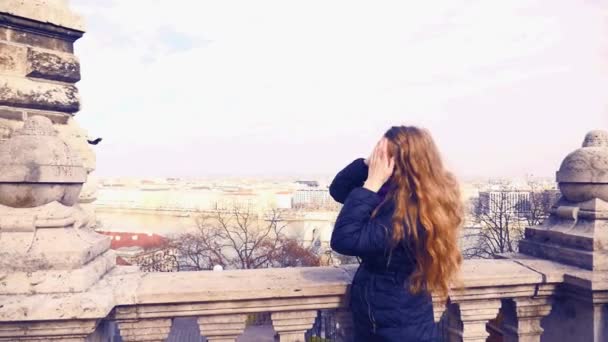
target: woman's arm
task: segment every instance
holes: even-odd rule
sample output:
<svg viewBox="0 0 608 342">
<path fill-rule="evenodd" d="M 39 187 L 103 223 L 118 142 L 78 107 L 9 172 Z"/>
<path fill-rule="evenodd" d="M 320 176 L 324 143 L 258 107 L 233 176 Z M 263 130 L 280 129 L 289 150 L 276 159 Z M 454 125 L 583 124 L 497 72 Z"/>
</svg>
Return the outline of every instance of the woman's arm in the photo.
<svg viewBox="0 0 608 342">
<path fill-rule="evenodd" d="M 372 219 L 371 215 L 373 211 L 381 202 L 380 196 L 376 193 L 365 188 L 359 187 L 350 192 L 338 217 L 331 238 L 331 248 L 340 254 L 354 256 L 361 256 L 384 252 L 387 246 L 388 236 L 388 228 L 378 223 L 377 219 Z"/>
<path fill-rule="evenodd" d="M 362 157 L 354 161 L 338 173 L 332 182 L 329 189 L 331 195 L 338 203 L 344 203 L 350 192 L 354 189 L 362 186 L 366 180 L 368 175 L 368 167 Z"/>
</svg>

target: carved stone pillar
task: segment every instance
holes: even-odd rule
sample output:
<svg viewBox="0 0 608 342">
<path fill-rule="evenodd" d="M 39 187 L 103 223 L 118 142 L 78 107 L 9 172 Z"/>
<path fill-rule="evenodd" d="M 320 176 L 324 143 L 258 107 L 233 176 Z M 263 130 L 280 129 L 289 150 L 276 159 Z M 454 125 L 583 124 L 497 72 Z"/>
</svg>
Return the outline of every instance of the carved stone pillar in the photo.
<svg viewBox="0 0 608 342">
<path fill-rule="evenodd" d="M 593 335 L 594 341 L 604 341 L 608 340 L 608 304 L 601 304 L 597 303 L 593 305 Z"/>
<path fill-rule="evenodd" d="M 519 251 L 526 256 L 515 255 L 510 258 L 519 259 L 521 263 L 536 267 L 530 257 L 549 260 L 556 263 L 555 268 L 561 268 L 565 264 L 571 267 L 565 267 L 564 285 L 560 287 L 561 295 L 553 301 L 553 311 L 544 322 L 548 330 L 544 333 L 552 339 L 591 341 L 607 341 L 608 317 L 601 309 L 608 301 L 608 132 L 600 130 L 588 132 L 583 141 L 582 147 L 570 153 L 565 157 L 555 176 L 562 196 L 551 208 L 549 217 L 541 225 L 526 228 L 524 239 L 519 242 Z M 529 326 L 532 335 L 540 327 Z M 547 266 L 546 262 L 542 269 L 538 269 L 538 273 L 544 273 Z M 534 336 L 529 340 L 538 341 Z M 521 314 L 534 315 L 522 311 Z M 593 330 L 594 336 L 589 335 Z"/>
<path fill-rule="evenodd" d="M 510 300 L 503 301 L 503 320 L 504 342 L 540 342 L 541 336 L 543 332 L 541 325 L 541 320 L 551 312 L 552 305 L 550 299 L 546 298 L 517 298 Z"/>
<path fill-rule="evenodd" d="M 165 319 L 149 319 L 127 320 L 117 321 L 121 336 L 124 342 L 164 342 L 168 337 L 170 333 L 172 324 L 172 319 L 169 318 Z"/>
<path fill-rule="evenodd" d="M 76 82 L 80 81 L 80 65 L 73 52 L 73 43 L 83 35 L 83 24 L 81 18 L 70 10 L 66 0 L 1 0 L 0 8 L 0 341 L 82 341 L 95 330 L 97 323 L 111 311 L 111 296 L 101 293 L 95 296 L 82 295 L 115 266 L 115 258 L 109 249 L 110 240 L 87 229 L 92 216 L 79 205 L 83 186 L 87 181 L 87 175 L 94 166 L 90 153 L 85 156 L 86 142 L 80 140 L 78 148 L 63 134 L 68 131 L 74 115 L 81 108 Z M 100 302 L 95 302 L 90 298 L 98 298 Z"/>
<path fill-rule="evenodd" d="M 474 300 L 470 301 L 465 301 L 458 303 L 451 303 L 448 307 L 449 342 L 461 341 L 480 342 L 485 342 L 489 334 L 486 327 L 488 321 L 497 317 L 501 304 L 500 300 Z"/>
<path fill-rule="evenodd" d="M 247 316 L 246 314 L 228 314 L 224 315 L 202 316 L 197 319 L 202 336 L 206 337 L 208 342 L 234 342 L 243 332 L 246 326 Z"/>
<path fill-rule="evenodd" d="M 276 312 L 271 314 L 272 323 L 275 331 L 279 334 L 280 342 L 305 342 L 305 333 L 313 327 L 318 313 L 317 310 L 307 310 L 305 311 L 294 311 Z"/>
</svg>

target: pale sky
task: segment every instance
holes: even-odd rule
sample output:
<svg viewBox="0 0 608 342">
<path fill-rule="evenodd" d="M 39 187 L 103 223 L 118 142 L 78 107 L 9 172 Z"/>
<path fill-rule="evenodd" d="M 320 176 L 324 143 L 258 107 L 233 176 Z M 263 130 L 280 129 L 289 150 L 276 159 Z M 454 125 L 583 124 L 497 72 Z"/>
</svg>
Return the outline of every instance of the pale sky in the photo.
<svg viewBox="0 0 608 342">
<path fill-rule="evenodd" d="M 322 0 L 290 1 L 110 0 L 71 0 L 72 8 L 85 17 L 88 32 L 76 45 L 84 79 L 79 84 L 84 108 L 76 116 L 92 137 L 101 136 L 105 140 L 97 146 L 98 171 L 101 176 L 163 176 L 332 174 L 354 158 L 367 156 L 380 136 L 392 125 L 418 125 L 431 130 L 448 165 L 460 176 L 521 176 L 527 173 L 552 177 L 566 154 L 578 147 L 590 129 L 608 129 L 608 1 L 559 0 L 345 1 Z"/>
</svg>

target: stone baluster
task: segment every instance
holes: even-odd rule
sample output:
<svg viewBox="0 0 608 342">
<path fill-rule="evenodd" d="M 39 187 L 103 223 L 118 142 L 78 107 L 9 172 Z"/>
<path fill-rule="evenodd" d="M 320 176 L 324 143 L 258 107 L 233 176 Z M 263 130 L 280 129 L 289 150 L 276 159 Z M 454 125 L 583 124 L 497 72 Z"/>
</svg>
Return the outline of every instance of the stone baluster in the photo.
<svg viewBox="0 0 608 342">
<path fill-rule="evenodd" d="M 593 306 L 593 341 L 608 341 L 608 306 L 604 303 L 594 303 Z"/>
<path fill-rule="evenodd" d="M 541 320 L 551 312 L 551 301 L 547 298 L 517 298 L 505 301 L 503 306 L 504 322 L 503 320 L 504 342 L 539 342 L 543 331 L 541 324 Z"/>
<path fill-rule="evenodd" d="M 168 318 L 163 318 L 159 319 L 148 319 L 126 320 L 117 321 L 121 336 L 124 342 L 163 342 L 168 338 L 172 324 L 172 319 Z"/>
<path fill-rule="evenodd" d="M 459 302 L 454 304 L 450 304 L 448 308 L 449 336 L 449 341 L 458 341 L 485 342 L 489 334 L 486 327 L 489 320 L 496 318 L 501 306 L 501 301 L 496 299 L 488 299 L 486 300 L 476 300 Z"/>
<path fill-rule="evenodd" d="M 271 314 L 271 317 L 274 329 L 280 335 L 280 342 L 305 342 L 305 333 L 312 328 L 317 316 L 317 310 L 305 310 L 303 311 L 294 311 L 276 312 Z"/>
<path fill-rule="evenodd" d="M 206 337 L 208 342 L 234 342 L 243 332 L 246 326 L 247 314 L 226 314 L 224 315 L 200 316 L 197 321 L 202 335 Z"/>
</svg>

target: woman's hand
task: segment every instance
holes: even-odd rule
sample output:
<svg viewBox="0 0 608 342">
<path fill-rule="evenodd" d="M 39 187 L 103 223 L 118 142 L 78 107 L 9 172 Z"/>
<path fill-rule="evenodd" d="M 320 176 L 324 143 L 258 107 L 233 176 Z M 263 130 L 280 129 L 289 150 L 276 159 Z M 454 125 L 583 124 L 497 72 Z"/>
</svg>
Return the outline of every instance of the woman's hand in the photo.
<svg viewBox="0 0 608 342">
<path fill-rule="evenodd" d="M 378 143 L 368 161 L 369 168 L 368 177 L 364 185 L 365 188 L 375 192 L 377 192 L 382 186 L 392 175 L 394 168 L 394 158 L 389 158 L 387 149 L 388 145 L 388 141 L 386 138 L 382 138 Z"/>
</svg>

